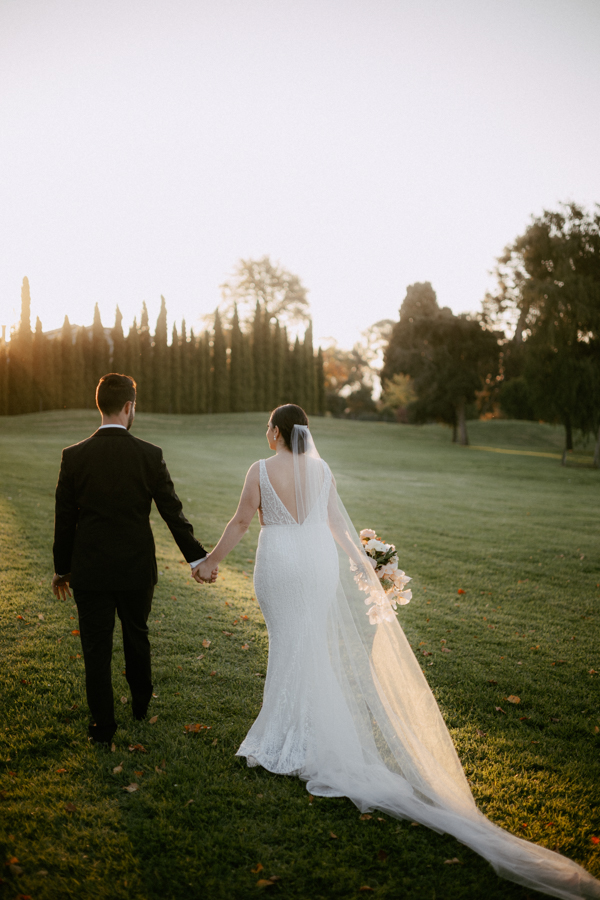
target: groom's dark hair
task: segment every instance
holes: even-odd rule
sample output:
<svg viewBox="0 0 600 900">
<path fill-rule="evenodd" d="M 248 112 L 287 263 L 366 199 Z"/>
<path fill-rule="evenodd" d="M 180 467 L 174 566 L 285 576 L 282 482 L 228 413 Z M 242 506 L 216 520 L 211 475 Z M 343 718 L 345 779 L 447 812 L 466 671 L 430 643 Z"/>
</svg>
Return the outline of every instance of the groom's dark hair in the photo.
<svg viewBox="0 0 600 900">
<path fill-rule="evenodd" d="M 136 383 L 133 378 L 121 374 L 111 373 L 101 377 L 96 390 L 96 404 L 101 413 L 108 416 L 119 413 L 128 401 L 135 402 L 136 398 Z"/>
</svg>

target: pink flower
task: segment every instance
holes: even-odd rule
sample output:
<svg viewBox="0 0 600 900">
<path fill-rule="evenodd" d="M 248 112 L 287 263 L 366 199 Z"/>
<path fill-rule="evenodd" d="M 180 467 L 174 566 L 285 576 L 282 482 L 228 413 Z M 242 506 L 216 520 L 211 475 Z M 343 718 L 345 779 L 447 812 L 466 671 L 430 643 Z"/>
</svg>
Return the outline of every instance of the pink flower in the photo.
<svg viewBox="0 0 600 900">
<path fill-rule="evenodd" d="M 373 530 L 367 528 L 360 531 L 360 538 L 362 539 L 366 539 L 375 538 L 377 533 Z"/>
</svg>

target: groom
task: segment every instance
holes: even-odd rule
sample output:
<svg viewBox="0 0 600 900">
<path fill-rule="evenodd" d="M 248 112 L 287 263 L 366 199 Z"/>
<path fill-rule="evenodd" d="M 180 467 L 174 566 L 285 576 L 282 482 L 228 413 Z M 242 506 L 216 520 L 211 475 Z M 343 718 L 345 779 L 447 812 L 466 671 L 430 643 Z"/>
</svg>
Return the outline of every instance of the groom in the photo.
<svg viewBox="0 0 600 900">
<path fill-rule="evenodd" d="M 131 691 L 133 718 L 144 719 L 153 692 L 147 623 L 157 576 L 154 541 L 149 519 L 153 499 L 186 560 L 191 564 L 196 580 L 214 582 L 218 572 L 202 562 L 207 553 L 194 536 L 192 526 L 186 518 L 159 447 L 132 436 L 130 430 L 135 415 L 136 383 L 131 377 L 112 373 L 101 378 L 96 391 L 96 401 L 103 423 L 91 437 L 63 450 L 56 492 L 53 593 L 60 599 L 70 595 L 69 585 L 73 589 L 79 617 L 79 627 L 85 666 L 87 701 L 95 724 L 89 725 L 89 736 L 98 743 L 110 743 L 116 730 L 111 674 L 112 641 L 116 612 L 121 622 L 126 666 L 126 677 Z"/>
</svg>

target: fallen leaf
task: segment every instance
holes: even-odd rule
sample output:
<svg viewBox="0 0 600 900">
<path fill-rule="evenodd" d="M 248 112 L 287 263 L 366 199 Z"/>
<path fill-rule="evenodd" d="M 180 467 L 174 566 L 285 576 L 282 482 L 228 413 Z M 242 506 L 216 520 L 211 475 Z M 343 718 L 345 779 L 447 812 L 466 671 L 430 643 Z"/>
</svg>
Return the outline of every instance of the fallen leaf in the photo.
<svg viewBox="0 0 600 900">
<path fill-rule="evenodd" d="M 129 745 L 128 748 L 129 752 L 133 752 L 136 751 L 144 753 L 147 753 L 147 750 L 139 743 L 135 743 L 137 744 Z"/>
<path fill-rule="evenodd" d="M 532 740 L 531 743 L 532 744 L 539 744 L 539 741 Z"/>
<path fill-rule="evenodd" d="M 554 823 L 552 822 L 547 822 L 544 827 L 550 827 L 554 825 Z"/>
<path fill-rule="evenodd" d="M 158 715 L 155 715 L 149 719 L 149 724 L 156 724 L 156 723 L 158 719 Z"/>
<path fill-rule="evenodd" d="M 520 827 L 524 829 L 527 829 L 529 827 L 528 824 L 529 823 L 520 823 Z"/>
<path fill-rule="evenodd" d="M 75 629 L 76 630 L 72 630 L 71 633 L 72 635 L 76 636 L 80 634 L 79 630 Z"/>
<path fill-rule="evenodd" d="M 374 888 L 371 887 L 367 885 L 364 885 L 359 888 L 359 892 L 374 892 Z"/>
<path fill-rule="evenodd" d="M 197 659 L 200 660 L 204 659 L 205 655 L 206 654 L 202 654 L 198 656 Z"/>
<path fill-rule="evenodd" d="M 115 743 L 112 743 L 111 746 L 111 752 L 116 752 L 116 747 Z"/>
<path fill-rule="evenodd" d="M 338 836 L 332 832 L 330 832 L 330 838 L 333 839 L 338 839 Z"/>
<path fill-rule="evenodd" d="M 596 670 L 592 669 L 590 669 L 588 673 L 588 674 L 593 675 L 599 674 Z"/>
<path fill-rule="evenodd" d="M 247 644 L 243 644 L 241 647 L 242 650 L 249 650 L 249 644 L 245 643 Z"/>
<path fill-rule="evenodd" d="M 242 620 L 247 621 L 249 620 L 249 617 L 246 615 L 242 615 L 241 618 Z"/>
<path fill-rule="evenodd" d="M 360 820 L 368 820 L 372 819 L 372 816 L 369 814 L 363 814 L 360 816 Z"/>
<path fill-rule="evenodd" d="M 122 704 L 127 704 L 128 700 L 129 699 L 125 696 L 121 696 L 121 698 L 120 699 Z"/>
<path fill-rule="evenodd" d="M 594 733 L 596 734 L 600 733 L 600 729 L 599 726 L 595 726 L 594 729 Z"/>
<path fill-rule="evenodd" d="M 9 870 L 13 875 L 18 876 L 22 874 L 23 873 L 23 869 L 19 866 L 12 863 L 8 865 Z"/>
<path fill-rule="evenodd" d="M 600 843 L 600 838 L 596 836 L 591 836 L 591 842 L 596 845 Z"/>
<path fill-rule="evenodd" d="M 222 631 L 223 634 L 227 636 L 232 636 L 233 634 L 232 632 L 226 631 Z"/>
<path fill-rule="evenodd" d="M 44 614 L 40 613 L 38 613 L 38 618 L 40 621 L 44 621 L 45 619 Z"/>
<path fill-rule="evenodd" d="M 65 768 L 60 768 L 56 770 L 57 774 L 62 774 L 67 772 L 67 769 Z"/>
<path fill-rule="evenodd" d="M 506 714 L 504 710 L 501 707 L 497 706 L 496 705 L 495 710 L 504 714 Z"/>
<path fill-rule="evenodd" d="M 134 771 L 134 773 L 136 776 L 143 777 L 144 773 L 143 771 Z"/>
<path fill-rule="evenodd" d="M 432 654 L 432 652 L 431 651 L 423 650 L 420 652 L 425 656 L 431 656 Z"/>
<path fill-rule="evenodd" d="M 552 663 L 552 664 L 550 665 L 555 666 L 564 664 L 568 661 L 564 659 L 560 659 Z"/>
<path fill-rule="evenodd" d="M 514 695 L 508 695 L 510 696 L 503 698 L 512 704 L 518 704 L 522 701 L 521 700 L 518 696 Z"/>
<path fill-rule="evenodd" d="M 17 619 L 20 620 L 24 620 L 24 618 L 21 614 L 17 615 Z"/>
<path fill-rule="evenodd" d="M 269 880 L 274 883 L 279 881 L 282 880 L 282 877 L 277 875 L 271 875 L 268 880 Z"/>
<path fill-rule="evenodd" d="M 37 872 L 37 875 L 42 876 L 47 876 L 48 874 L 48 870 L 42 869 Z"/>
<path fill-rule="evenodd" d="M 493 679 L 489 680 L 488 679 L 488 683 L 492 685 L 497 685 L 498 682 L 495 680 L 491 680 Z"/>
<path fill-rule="evenodd" d="M 252 874 L 259 874 L 264 869 L 263 865 L 259 862 L 255 868 L 251 870 Z"/>
<path fill-rule="evenodd" d="M 187 733 L 198 733 L 204 730 L 209 730 L 212 726 L 205 725 L 198 723 L 194 724 L 186 725 L 185 724 L 184 729 Z"/>
<path fill-rule="evenodd" d="M 479 737 L 482 737 L 487 736 L 487 733 L 482 731 L 479 729 L 477 729 L 476 732 Z"/>
<path fill-rule="evenodd" d="M 259 879 L 256 884 L 257 887 L 264 888 L 272 887 L 274 886 L 274 882 L 272 880 L 268 879 Z"/>
<path fill-rule="evenodd" d="M 559 718 L 551 717 L 550 720 L 551 721 L 554 723 L 559 723 L 560 721 L 560 719 Z"/>
<path fill-rule="evenodd" d="M 218 739 L 215 738 L 212 742 L 212 746 L 216 746 L 218 743 Z"/>
<path fill-rule="evenodd" d="M 410 823 L 412 827 L 419 827 L 421 823 L 415 822 L 414 821 Z"/>
<path fill-rule="evenodd" d="M 210 646 L 212 642 L 209 639 L 205 638 L 202 642 L 202 646 L 205 648 L 211 647 Z"/>
<path fill-rule="evenodd" d="M 124 790 L 130 793 L 137 791 L 139 787 L 137 783 L 130 783 L 128 786 L 124 786 L 123 789 Z"/>
<path fill-rule="evenodd" d="M 530 717 L 526 716 L 523 716 L 519 718 L 519 721 L 528 721 Z"/>
<path fill-rule="evenodd" d="M 184 805 L 184 806 L 188 806 L 194 802 L 194 800 L 193 799 L 189 799 Z"/>
<path fill-rule="evenodd" d="M 455 857 L 451 859 L 444 860 L 444 864 L 450 865 L 457 864 L 462 864 L 460 860 Z"/>
<path fill-rule="evenodd" d="M 380 862 L 386 861 L 389 855 L 388 852 L 382 849 L 377 852 L 377 857 Z"/>
<path fill-rule="evenodd" d="M 123 763 L 122 761 L 119 765 L 113 768 L 113 774 L 120 774 L 123 770 Z"/>
<path fill-rule="evenodd" d="M 67 802 L 64 807 L 67 812 L 75 812 L 76 810 L 76 806 L 75 804 L 71 802 Z"/>
<path fill-rule="evenodd" d="M 463 589 L 458 589 L 457 593 L 460 595 L 463 595 L 467 592 Z"/>
<path fill-rule="evenodd" d="M 210 672 L 210 676 L 216 676 L 217 674 L 218 673 L 214 670 Z"/>
<path fill-rule="evenodd" d="M 385 819 L 381 817 L 377 817 L 377 821 L 382 822 L 386 821 L 385 820 Z"/>
<path fill-rule="evenodd" d="M 449 648 L 445 647 L 442 647 L 441 650 L 441 652 L 447 653 L 451 653 L 452 652 Z"/>
<path fill-rule="evenodd" d="M 308 800 L 309 804 L 312 804 L 314 800 L 314 796 L 310 794 Z"/>
</svg>

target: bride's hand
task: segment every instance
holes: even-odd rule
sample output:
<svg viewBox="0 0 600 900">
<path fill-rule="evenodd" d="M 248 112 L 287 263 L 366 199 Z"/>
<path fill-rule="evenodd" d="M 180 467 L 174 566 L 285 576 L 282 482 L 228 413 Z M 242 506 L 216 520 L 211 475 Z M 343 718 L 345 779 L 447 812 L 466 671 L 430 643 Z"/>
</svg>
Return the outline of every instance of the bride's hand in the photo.
<svg viewBox="0 0 600 900">
<path fill-rule="evenodd" d="M 216 581 L 218 573 L 218 566 L 212 562 L 209 554 L 200 562 L 196 568 L 192 570 L 192 577 L 199 583 L 213 583 Z"/>
</svg>

